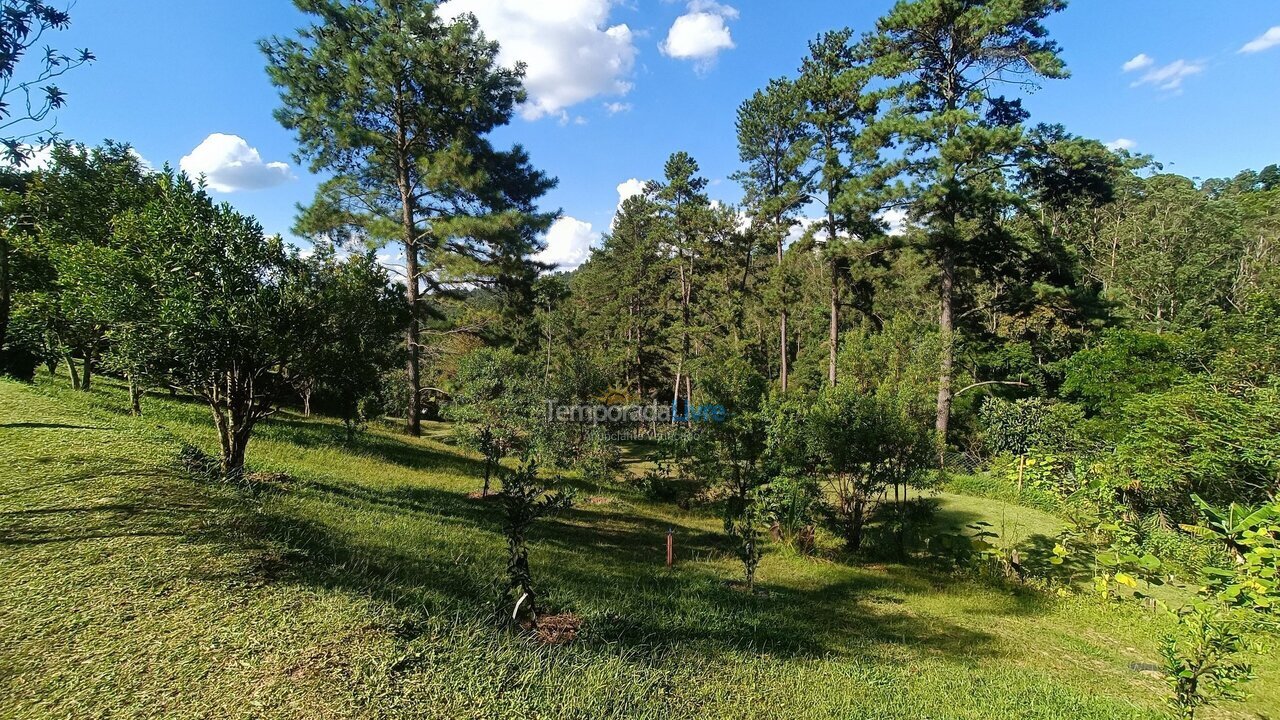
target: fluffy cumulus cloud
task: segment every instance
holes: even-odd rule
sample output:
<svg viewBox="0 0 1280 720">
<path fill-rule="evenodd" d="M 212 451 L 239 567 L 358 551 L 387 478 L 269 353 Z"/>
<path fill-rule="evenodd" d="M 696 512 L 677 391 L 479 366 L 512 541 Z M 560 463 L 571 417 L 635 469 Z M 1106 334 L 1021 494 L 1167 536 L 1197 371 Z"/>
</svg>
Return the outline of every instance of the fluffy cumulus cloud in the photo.
<svg viewBox="0 0 1280 720">
<path fill-rule="evenodd" d="M 452 0 L 440 6 L 440 11 L 447 19 L 466 13 L 473 14 L 488 37 L 501 43 L 500 60 L 504 65 L 526 62 L 525 85 L 530 98 L 520 112 L 530 121 L 550 115 L 568 123 L 566 108 L 600 95 L 626 95 L 632 87 L 630 80 L 636 55 L 633 33 L 626 24 L 608 26 L 607 21 L 614 0 L 557 0 L 553 2 L 529 2 L 525 0 Z"/>
<path fill-rule="evenodd" d="M 647 182 L 635 178 L 631 178 L 617 185 L 617 192 L 619 196 L 618 209 L 620 210 L 624 202 L 628 199 L 643 193 Z"/>
<path fill-rule="evenodd" d="M 1280 45 L 1280 26 L 1275 26 L 1268 29 L 1265 33 L 1245 44 L 1239 51 L 1241 53 L 1252 53 L 1261 52 Z"/>
<path fill-rule="evenodd" d="M 219 192 L 231 192 L 263 189 L 279 185 L 293 178 L 289 166 L 282 162 L 265 162 L 258 151 L 239 136 L 218 133 L 210 135 L 198 146 L 180 160 L 180 168 L 194 179 L 203 175 L 209 188 Z"/>
<path fill-rule="evenodd" d="M 708 69 L 714 62 L 719 53 L 736 47 L 727 21 L 738 19 L 739 13 L 735 8 L 707 0 L 694 0 L 688 4 L 687 12 L 676 19 L 670 28 L 666 38 L 660 45 L 661 53 L 673 58 L 692 61 L 700 71 Z"/>
<path fill-rule="evenodd" d="M 1114 151 L 1130 151 L 1136 148 L 1137 144 L 1134 140 L 1126 138 L 1118 138 L 1105 144 L 1106 147 Z"/>
<path fill-rule="evenodd" d="M 569 216 L 565 216 L 556 220 L 549 229 L 546 235 L 546 248 L 533 257 L 537 261 L 554 265 L 561 269 L 571 270 L 581 265 L 589 258 L 592 245 L 600 239 L 599 233 L 594 232 L 592 224 Z"/>
<path fill-rule="evenodd" d="M 1146 71 L 1130 85 L 1134 87 L 1150 85 L 1166 91 L 1180 91 L 1183 83 L 1187 78 L 1202 73 L 1205 69 L 1204 62 L 1179 59 L 1164 65 L 1156 65 L 1154 58 L 1141 53 L 1123 66 L 1124 72 Z"/>
<path fill-rule="evenodd" d="M 618 201 L 614 216 L 610 223 L 611 231 L 616 221 L 617 214 L 621 212 L 623 204 L 630 198 L 642 194 L 645 188 L 646 182 L 635 178 L 631 178 L 617 185 Z"/>
</svg>

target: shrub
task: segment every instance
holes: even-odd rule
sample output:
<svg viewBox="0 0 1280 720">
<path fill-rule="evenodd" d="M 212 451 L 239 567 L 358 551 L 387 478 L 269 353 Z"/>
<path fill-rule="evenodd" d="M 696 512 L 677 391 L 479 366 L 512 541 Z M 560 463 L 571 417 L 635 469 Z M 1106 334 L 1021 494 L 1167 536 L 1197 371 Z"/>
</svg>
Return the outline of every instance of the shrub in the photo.
<svg viewBox="0 0 1280 720">
<path fill-rule="evenodd" d="M 1166 678 L 1173 692 L 1169 704 L 1183 720 L 1193 720 L 1199 707 L 1213 704 L 1222 699 L 1238 699 L 1242 697 L 1238 686 L 1253 677 L 1250 666 L 1236 658 L 1244 645 L 1240 622 L 1212 605 L 1199 603 L 1180 612 L 1178 631 L 1167 636 L 1161 646 Z"/>
</svg>

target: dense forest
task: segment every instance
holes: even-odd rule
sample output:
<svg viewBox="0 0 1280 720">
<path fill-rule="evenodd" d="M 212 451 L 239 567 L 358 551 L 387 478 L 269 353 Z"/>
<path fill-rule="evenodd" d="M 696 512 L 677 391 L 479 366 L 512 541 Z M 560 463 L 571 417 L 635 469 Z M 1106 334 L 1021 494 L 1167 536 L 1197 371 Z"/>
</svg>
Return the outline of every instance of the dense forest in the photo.
<svg viewBox="0 0 1280 720">
<path fill-rule="evenodd" d="M 252 473 L 254 429 L 285 408 L 342 418 L 351 444 L 368 424 L 397 422 L 410 436 L 437 419 L 484 459 L 482 496 L 499 487 L 509 533 L 510 604 L 538 622 L 526 538 L 529 526 L 574 502 L 556 483 L 562 474 L 628 482 L 651 499 L 716 512 L 752 589 L 763 548 L 776 544 L 849 562 L 926 557 L 1052 593 L 1091 592 L 1163 606 L 1149 587 L 1174 581 L 1201 588 L 1180 611 L 1186 630 L 1167 646 L 1175 707 L 1188 716 L 1247 678 L 1249 669 L 1230 660 L 1246 631 L 1275 624 L 1280 527 L 1280 170 L 1268 157 L 1230 178 L 1192 179 L 1163 171 L 1159 158 L 1113 149 L 1024 109 L 1020 98 L 1043 83 L 1070 82 L 1068 69 L 1042 22 L 1065 7 L 1059 0 L 903 0 L 870 29 L 829 31 L 737 109 L 740 205 L 714 202 L 696 158 L 674 147 L 662 174 L 622 203 L 608 232 L 584 265 L 567 273 L 531 260 L 555 215 L 539 205 L 554 183 L 521 147 L 497 148 L 490 139 L 525 99 L 520 68 L 504 68 L 472 17 L 445 23 L 428 2 L 299 1 L 315 24 L 260 46 L 282 102 L 276 114 L 323 182 L 293 229 L 305 250 L 265 235 L 256 220 L 212 199 L 201 179 L 144 165 L 127 143 L 55 140 L 47 166 L 26 168 L 19 140 L 0 179 L 0 345 L 5 373 L 29 381 L 39 369 L 88 392 L 103 374 L 127 384 L 133 413 L 146 416 L 149 392 L 188 396 L 208 406 L 219 436 L 218 456 L 187 459 L 236 482 Z M 1035 555 L 990 544 L 983 526 L 931 534 L 931 492 L 943 489 L 1011 499 L 1068 517 L 1071 528 Z M 662 418 L 619 415 L 576 423 L 555 417 L 554 406 L 662 407 Z M 642 475 L 623 469 L 623 456 L 640 448 L 655 461 Z M 404 252 L 404 266 L 384 266 L 377 250 Z"/>
</svg>

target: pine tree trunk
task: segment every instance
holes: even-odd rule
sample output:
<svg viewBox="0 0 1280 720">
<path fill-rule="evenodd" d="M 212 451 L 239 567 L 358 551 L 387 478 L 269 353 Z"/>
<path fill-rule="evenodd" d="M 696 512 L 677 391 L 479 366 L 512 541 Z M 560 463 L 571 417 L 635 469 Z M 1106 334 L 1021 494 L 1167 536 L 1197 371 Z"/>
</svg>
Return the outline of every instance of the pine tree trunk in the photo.
<svg viewBox="0 0 1280 720">
<path fill-rule="evenodd" d="M 410 311 L 409 325 L 406 339 L 408 351 L 407 371 L 410 388 L 410 396 L 408 400 L 408 433 L 416 438 L 421 435 L 421 388 L 420 365 L 420 334 L 418 314 L 419 297 L 418 286 L 418 267 L 416 243 L 413 238 L 414 231 L 411 218 L 411 212 L 406 204 L 404 213 L 406 237 L 405 241 L 406 269 L 409 280 L 407 294 Z"/>
<path fill-rule="evenodd" d="M 829 384 L 834 387 L 837 383 L 837 366 L 839 335 L 839 278 L 837 264 L 833 258 L 831 265 L 831 277 L 829 319 Z"/>
<path fill-rule="evenodd" d="M 419 305 L 420 304 L 417 230 L 409 168 L 414 159 L 410 157 L 407 130 L 401 111 L 397 109 L 396 115 L 398 162 L 398 174 L 397 181 L 401 204 L 401 218 L 406 265 L 407 293 L 410 315 L 406 339 L 408 355 L 407 370 L 410 392 L 408 400 L 408 433 L 416 438 L 421 435 L 422 394 L 421 379 Z M 400 103 L 400 91 L 397 89 L 397 103 Z"/>
<path fill-rule="evenodd" d="M 943 467 L 948 436 L 949 421 L 953 397 L 952 388 L 955 344 L 954 331 L 954 301 L 955 269 L 954 260 L 949 251 L 944 250 L 941 265 L 940 309 L 939 322 L 941 349 L 935 428 L 939 444 L 939 465 Z"/>
<path fill-rule="evenodd" d="M 828 250 L 830 254 L 831 284 L 830 288 L 829 351 L 829 385 L 833 387 L 837 384 L 837 362 L 839 346 L 839 274 L 838 261 L 835 255 L 835 247 L 838 239 L 836 220 L 834 215 L 830 210 L 836 199 L 834 194 L 829 191 L 827 202 L 828 212 L 827 216 L 828 232 Z"/>
<path fill-rule="evenodd" d="M 789 375 L 788 340 L 788 313 L 785 298 L 781 298 L 780 321 L 780 372 L 781 388 L 784 393 L 788 391 Z M 784 238 L 779 237 L 777 243 L 777 260 L 780 278 L 782 271 L 782 267 L 784 259 Z"/>
</svg>

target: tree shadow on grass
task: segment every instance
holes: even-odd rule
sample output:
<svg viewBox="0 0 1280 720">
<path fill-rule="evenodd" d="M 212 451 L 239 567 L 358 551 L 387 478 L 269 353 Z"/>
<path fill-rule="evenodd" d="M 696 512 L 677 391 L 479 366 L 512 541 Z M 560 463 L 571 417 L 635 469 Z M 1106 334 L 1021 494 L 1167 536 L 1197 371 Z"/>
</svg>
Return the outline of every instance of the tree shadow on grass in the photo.
<svg viewBox="0 0 1280 720">
<path fill-rule="evenodd" d="M 298 418 L 276 417 L 261 426 L 260 437 L 305 448 L 326 447 L 340 447 L 355 455 L 363 456 L 415 471 L 435 471 L 464 475 L 481 475 L 484 466 L 482 461 L 431 448 L 422 444 L 376 432 L 361 432 L 353 442 L 347 443 L 342 426 Z"/>
<path fill-rule="evenodd" d="M 167 478 L 172 482 L 156 482 L 98 494 L 82 504 L 28 507 L 0 512 L 0 546 L 31 546 L 55 543 L 74 543 L 122 538 L 157 537 L 173 537 L 195 542 L 218 539 L 216 517 L 227 517 L 238 508 L 238 500 L 224 491 L 206 492 L 193 485 L 188 487 L 174 481 L 173 472 L 165 473 L 151 467 L 149 474 L 132 468 L 118 468 L 111 472 L 87 470 L 83 473 L 23 490 L 38 490 L 73 482 L 119 478 L 143 480 Z"/>
<path fill-rule="evenodd" d="M 663 567 L 666 532 L 674 523 L 607 506 L 600 509 L 577 509 L 537 527 L 531 538 L 531 562 L 547 608 L 577 613 L 588 622 L 581 642 L 614 654 L 619 648 L 640 653 L 662 653 L 693 646 L 711 654 L 727 650 L 813 658 L 844 656 L 885 661 L 902 657 L 904 647 L 968 662 L 998 654 L 994 636 L 931 616 L 916 616 L 900 607 L 904 596 L 930 592 L 955 580 L 904 565 L 867 569 L 841 567 L 832 580 L 812 589 L 765 583 L 760 593 L 748 594 L 729 582 L 712 566 L 690 561 L 672 570 Z M 299 489 L 322 494 L 342 505 L 427 518 L 465 530 L 440 546 L 402 550 L 389 543 L 366 544 L 323 524 L 283 513 L 261 514 L 253 524 L 251 535 L 277 547 L 256 571 L 272 582 L 292 582 L 351 590 L 383 599 L 409 615 L 448 613 L 495 620 L 500 612 L 502 543 L 500 538 L 501 510 L 496 503 L 469 499 L 460 494 L 420 487 L 374 489 L 358 485 L 307 481 Z M 684 557 L 721 558 L 729 552 L 728 543 L 716 533 L 675 523 Z M 1035 613 L 1036 604 L 1014 604 L 1010 612 Z"/>
<path fill-rule="evenodd" d="M 81 425 L 61 423 L 23 422 L 15 423 L 0 423 L 0 429 L 52 429 L 75 430 L 109 431 L 116 432 L 114 428 Z"/>
</svg>

